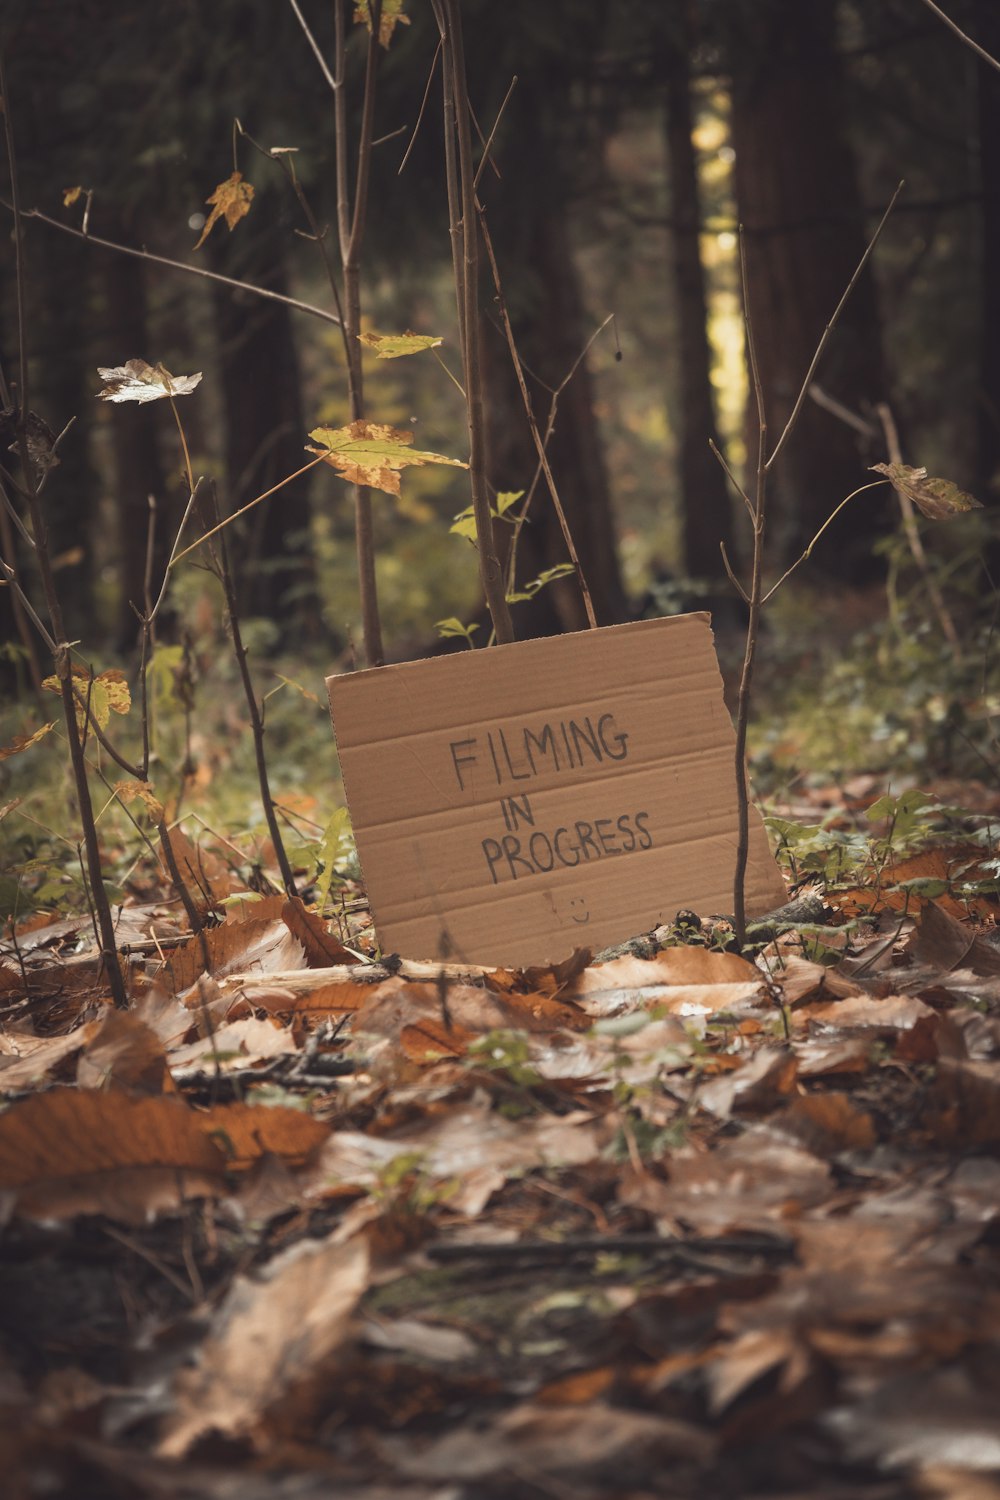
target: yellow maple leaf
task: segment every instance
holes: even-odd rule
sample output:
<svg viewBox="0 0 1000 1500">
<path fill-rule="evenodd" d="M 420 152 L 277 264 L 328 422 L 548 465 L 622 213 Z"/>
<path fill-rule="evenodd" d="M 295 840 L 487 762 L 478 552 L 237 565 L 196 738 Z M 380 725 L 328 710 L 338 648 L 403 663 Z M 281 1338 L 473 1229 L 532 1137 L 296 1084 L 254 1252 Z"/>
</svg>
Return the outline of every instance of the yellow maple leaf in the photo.
<svg viewBox="0 0 1000 1500">
<path fill-rule="evenodd" d="M 412 448 L 413 434 L 409 431 L 359 420 L 340 430 L 319 426 L 308 435 L 322 447 L 307 446 L 307 451 L 319 455 L 336 470 L 346 481 L 396 495 L 400 492 L 399 471 L 407 467 L 434 463 L 467 468 L 464 462 L 438 454 Z"/>
<path fill-rule="evenodd" d="M 81 186 L 74 187 L 65 189 L 63 195 L 63 204 L 68 207 L 74 204 L 80 197 L 83 191 Z"/>
<path fill-rule="evenodd" d="M 441 345 L 443 341 L 441 337 L 419 335 L 409 332 L 399 335 L 380 335 L 369 332 L 358 335 L 359 342 L 373 350 L 379 359 L 391 359 L 407 356 Z"/>
<path fill-rule="evenodd" d="M 248 213 L 254 194 L 253 185 L 243 180 L 242 172 L 234 171 L 229 178 L 217 186 L 212 195 L 206 200 L 206 204 L 212 207 L 212 211 L 205 224 L 195 249 L 200 249 L 216 222 L 223 217 L 231 232 L 240 220 Z"/>
<path fill-rule="evenodd" d="M 102 730 L 107 726 L 111 711 L 125 716 L 131 708 L 130 690 L 123 674 L 118 669 L 109 669 L 92 678 L 84 667 L 73 666 L 73 675 L 76 698 L 76 714 L 78 727 L 83 728 L 89 715 Z M 61 691 L 58 677 L 53 675 L 43 680 L 42 687 L 57 693 Z"/>
<path fill-rule="evenodd" d="M 406 0 L 383 0 L 379 28 L 379 42 L 383 48 L 388 48 L 397 24 L 410 25 L 410 18 L 402 11 Z M 354 12 L 354 20 L 356 24 L 364 24 L 370 33 L 372 29 L 372 11 L 368 0 L 356 0 Z"/>
<path fill-rule="evenodd" d="M 113 789 L 115 793 L 126 805 L 138 798 L 142 801 L 152 819 L 158 823 L 164 816 L 164 808 L 155 796 L 152 788 L 148 782 L 135 779 L 117 781 Z"/>
</svg>

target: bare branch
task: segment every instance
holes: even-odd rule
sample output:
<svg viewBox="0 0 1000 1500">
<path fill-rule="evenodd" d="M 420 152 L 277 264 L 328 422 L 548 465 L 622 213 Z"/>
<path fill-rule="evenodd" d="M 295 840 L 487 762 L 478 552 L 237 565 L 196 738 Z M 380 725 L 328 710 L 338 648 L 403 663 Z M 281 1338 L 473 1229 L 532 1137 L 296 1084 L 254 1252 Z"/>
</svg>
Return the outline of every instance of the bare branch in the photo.
<svg viewBox="0 0 1000 1500">
<path fill-rule="evenodd" d="M 800 411 L 812 381 L 813 376 L 841 313 L 874 249 L 904 185 L 902 180 L 897 187 L 849 282 L 825 328 L 799 391 L 792 411 L 773 451 L 765 463 L 767 471 L 773 466 L 795 427 Z"/>
<path fill-rule="evenodd" d="M 1000 62 L 970 37 L 932 0 L 923 0 L 928 8 L 967 46 L 983 59 L 988 64 L 1000 72 Z"/>
</svg>

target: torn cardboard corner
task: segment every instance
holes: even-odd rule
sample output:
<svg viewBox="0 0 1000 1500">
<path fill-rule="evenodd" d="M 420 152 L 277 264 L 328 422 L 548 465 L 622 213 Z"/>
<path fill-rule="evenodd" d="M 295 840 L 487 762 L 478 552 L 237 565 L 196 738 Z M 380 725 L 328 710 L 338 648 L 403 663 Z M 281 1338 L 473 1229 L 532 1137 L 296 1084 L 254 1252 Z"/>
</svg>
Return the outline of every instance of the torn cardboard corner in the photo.
<svg viewBox="0 0 1000 1500">
<path fill-rule="evenodd" d="M 683 907 L 707 914 L 730 912 L 737 837 L 734 731 L 725 704 L 708 615 L 692 614 L 470 652 L 327 678 L 340 761 L 360 862 L 382 948 L 413 958 L 446 957 L 488 964 L 540 964 L 565 957 L 576 947 L 601 948 L 672 919 Z M 759 816 L 752 807 L 746 892 L 749 914 L 780 906 L 786 895 Z"/>
</svg>

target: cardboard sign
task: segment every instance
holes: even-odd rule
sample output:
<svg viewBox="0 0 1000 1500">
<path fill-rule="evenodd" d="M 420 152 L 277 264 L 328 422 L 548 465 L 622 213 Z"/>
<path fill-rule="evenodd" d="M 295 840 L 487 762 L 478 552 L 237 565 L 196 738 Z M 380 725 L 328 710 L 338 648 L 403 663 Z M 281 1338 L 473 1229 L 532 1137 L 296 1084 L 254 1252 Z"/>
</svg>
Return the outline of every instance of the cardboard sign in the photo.
<svg viewBox="0 0 1000 1500">
<path fill-rule="evenodd" d="M 327 678 L 343 778 L 364 878 L 382 948 L 408 957 L 519 965 L 564 959 L 575 947 L 601 948 L 672 919 L 682 907 L 708 914 L 731 912 L 737 832 L 733 726 L 725 707 L 708 615 L 691 614 L 491 648 Z M 750 914 L 772 909 L 787 899 L 758 814 L 752 807 L 746 905 Z"/>
</svg>

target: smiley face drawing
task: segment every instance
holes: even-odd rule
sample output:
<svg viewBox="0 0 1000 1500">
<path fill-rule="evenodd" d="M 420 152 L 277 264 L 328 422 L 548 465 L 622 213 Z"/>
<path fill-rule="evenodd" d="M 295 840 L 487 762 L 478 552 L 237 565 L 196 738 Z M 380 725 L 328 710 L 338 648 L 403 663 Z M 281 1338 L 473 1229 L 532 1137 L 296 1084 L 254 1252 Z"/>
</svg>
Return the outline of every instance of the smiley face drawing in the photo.
<svg viewBox="0 0 1000 1500">
<path fill-rule="evenodd" d="M 574 896 L 564 895 L 557 900 L 551 891 L 546 891 L 545 896 L 560 926 L 564 927 L 589 925 L 591 915 L 588 898 L 578 895 Z"/>
</svg>

